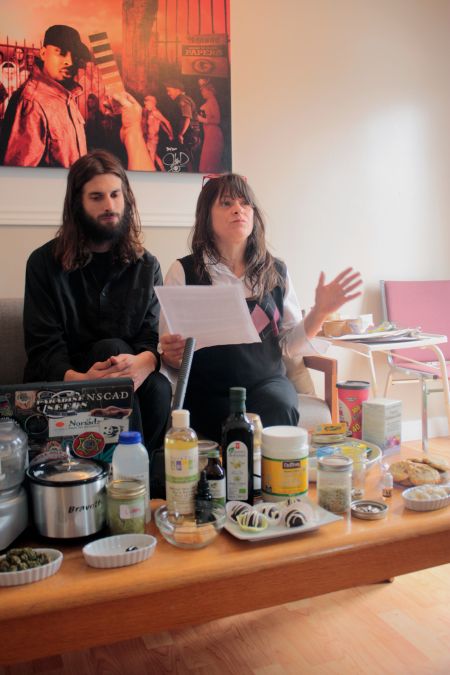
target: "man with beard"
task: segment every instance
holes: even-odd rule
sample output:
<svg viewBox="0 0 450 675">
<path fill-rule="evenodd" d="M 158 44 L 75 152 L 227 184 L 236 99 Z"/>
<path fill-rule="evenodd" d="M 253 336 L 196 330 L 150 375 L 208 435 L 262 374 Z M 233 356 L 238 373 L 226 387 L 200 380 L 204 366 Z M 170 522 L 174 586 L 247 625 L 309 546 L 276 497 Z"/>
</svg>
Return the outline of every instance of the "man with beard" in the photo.
<svg viewBox="0 0 450 675">
<path fill-rule="evenodd" d="M 160 359 L 157 351 L 159 307 L 153 287 L 163 284 L 159 262 L 141 245 L 141 226 L 134 197 L 126 173 L 118 159 L 105 151 L 98 150 L 85 155 L 74 163 L 69 171 L 62 222 L 55 238 L 34 251 L 27 262 L 24 313 L 25 346 L 28 359 L 24 373 L 25 382 L 40 381 L 68 381 L 116 377 L 132 378 L 142 414 L 142 426 L 146 447 L 150 453 L 162 443 L 170 408 L 171 390 L 169 382 L 159 371 Z"/>
</svg>

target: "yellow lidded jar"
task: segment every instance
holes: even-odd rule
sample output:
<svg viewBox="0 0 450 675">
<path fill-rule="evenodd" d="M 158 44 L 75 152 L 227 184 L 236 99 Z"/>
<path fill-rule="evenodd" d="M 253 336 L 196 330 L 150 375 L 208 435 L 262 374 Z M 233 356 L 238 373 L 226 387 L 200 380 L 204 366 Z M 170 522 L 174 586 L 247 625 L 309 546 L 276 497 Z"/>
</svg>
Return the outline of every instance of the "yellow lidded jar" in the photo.
<svg viewBox="0 0 450 675">
<path fill-rule="evenodd" d="M 287 499 L 307 494 L 308 488 L 308 433 L 304 428 L 289 426 L 265 427 L 262 431 L 262 495 L 264 501 L 283 501 Z"/>
</svg>

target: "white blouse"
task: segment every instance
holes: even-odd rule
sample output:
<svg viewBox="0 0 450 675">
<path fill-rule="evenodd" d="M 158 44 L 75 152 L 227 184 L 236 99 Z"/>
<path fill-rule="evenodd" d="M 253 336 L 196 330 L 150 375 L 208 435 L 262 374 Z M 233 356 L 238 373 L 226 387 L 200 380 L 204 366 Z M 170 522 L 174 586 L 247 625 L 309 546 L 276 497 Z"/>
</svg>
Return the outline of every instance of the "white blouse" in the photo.
<svg viewBox="0 0 450 675">
<path fill-rule="evenodd" d="M 298 300 L 288 272 L 286 278 L 286 286 L 284 298 L 284 309 L 282 327 L 280 334 L 280 342 L 283 355 L 290 358 L 301 355 L 316 354 L 318 350 L 314 347 L 315 340 L 311 340 L 306 336 Z M 241 284 L 246 298 L 252 297 L 252 292 L 243 277 L 238 278 L 224 263 L 206 263 L 207 270 L 211 278 L 213 285 Z M 171 264 L 164 280 L 164 285 L 185 285 L 185 274 L 182 264 L 177 260 Z M 167 327 L 163 313 L 161 313 L 159 325 L 159 334 L 162 335 L 168 332 Z"/>
</svg>

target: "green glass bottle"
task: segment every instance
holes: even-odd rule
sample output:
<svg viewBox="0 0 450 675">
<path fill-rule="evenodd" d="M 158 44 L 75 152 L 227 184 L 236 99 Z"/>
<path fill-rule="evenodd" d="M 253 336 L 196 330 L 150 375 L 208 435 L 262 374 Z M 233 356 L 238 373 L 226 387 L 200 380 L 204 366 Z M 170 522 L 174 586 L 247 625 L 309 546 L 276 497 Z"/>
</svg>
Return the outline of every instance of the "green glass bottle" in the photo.
<svg viewBox="0 0 450 675">
<path fill-rule="evenodd" d="M 254 426 L 248 418 L 245 410 L 246 389 L 241 387 L 231 387 L 230 392 L 230 414 L 223 424 L 222 431 L 222 460 L 226 478 L 226 501 L 236 500 L 253 504 Z"/>
<path fill-rule="evenodd" d="M 220 461 L 220 454 L 218 449 L 209 451 L 208 456 L 208 460 L 205 467 L 206 475 L 213 500 L 214 505 L 225 506 L 225 473 Z"/>
</svg>

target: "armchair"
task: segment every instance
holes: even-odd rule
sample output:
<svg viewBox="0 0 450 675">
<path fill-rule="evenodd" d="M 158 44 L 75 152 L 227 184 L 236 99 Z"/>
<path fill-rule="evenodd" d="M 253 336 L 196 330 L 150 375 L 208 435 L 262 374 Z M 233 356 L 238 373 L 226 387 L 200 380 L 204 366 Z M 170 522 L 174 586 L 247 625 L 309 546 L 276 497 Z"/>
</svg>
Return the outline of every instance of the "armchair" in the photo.
<svg viewBox="0 0 450 675">
<path fill-rule="evenodd" d="M 331 422 L 338 423 L 338 403 L 336 383 L 337 379 L 337 361 L 332 358 L 316 355 L 302 357 L 284 360 L 288 377 L 293 383 L 298 393 L 300 417 L 299 426 L 312 430 L 318 424 Z M 314 385 L 309 370 L 314 370 L 323 374 L 323 382 L 324 398 L 319 398 L 316 394 Z"/>
</svg>

